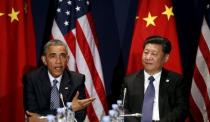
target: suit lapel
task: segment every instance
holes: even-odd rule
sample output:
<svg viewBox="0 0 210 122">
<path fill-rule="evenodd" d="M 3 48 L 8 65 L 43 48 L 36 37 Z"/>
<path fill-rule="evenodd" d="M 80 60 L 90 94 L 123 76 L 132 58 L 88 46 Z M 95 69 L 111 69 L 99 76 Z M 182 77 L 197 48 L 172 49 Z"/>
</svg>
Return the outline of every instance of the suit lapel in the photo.
<svg viewBox="0 0 210 122">
<path fill-rule="evenodd" d="M 63 74 L 60 86 L 59 90 L 61 94 L 62 92 L 64 102 L 66 103 L 67 101 L 68 96 L 73 96 L 70 94 L 74 94 L 72 93 L 71 92 L 71 88 L 72 90 L 71 86 L 70 82 L 71 84 L 71 77 L 67 71 L 65 70 Z"/>
<path fill-rule="evenodd" d="M 164 101 L 167 100 L 168 94 L 167 96 L 168 90 L 167 91 L 169 83 L 169 82 L 166 81 L 168 76 L 168 71 L 164 69 L 162 69 L 161 78 L 160 78 L 159 93 L 159 113 L 160 115 L 159 116 L 161 117 L 163 112 L 164 106 Z"/>
<path fill-rule="evenodd" d="M 144 74 L 143 70 L 141 71 L 137 74 L 137 75 L 135 83 L 137 88 L 138 88 L 137 92 L 138 91 L 137 95 L 138 94 L 137 96 L 140 96 L 136 98 L 137 103 L 141 106 L 138 107 L 138 112 L 140 109 L 140 114 L 142 109 L 143 104 L 144 94 Z"/>
<path fill-rule="evenodd" d="M 51 90 L 51 86 L 49 78 L 47 69 L 44 67 L 43 68 L 41 71 L 39 79 L 40 78 L 38 85 L 40 89 L 41 87 L 41 91 L 43 91 L 40 93 L 44 93 L 43 94 L 46 98 L 50 98 Z"/>
</svg>

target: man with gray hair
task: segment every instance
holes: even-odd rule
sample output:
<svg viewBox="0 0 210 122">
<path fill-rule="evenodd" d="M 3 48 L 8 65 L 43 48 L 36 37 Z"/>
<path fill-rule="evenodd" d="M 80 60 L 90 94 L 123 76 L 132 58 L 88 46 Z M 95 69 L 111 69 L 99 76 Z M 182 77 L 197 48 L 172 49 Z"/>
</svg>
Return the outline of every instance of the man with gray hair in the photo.
<svg viewBox="0 0 210 122">
<path fill-rule="evenodd" d="M 31 117 L 28 118 L 36 118 L 40 116 L 44 116 L 48 114 L 56 114 L 56 109 L 64 106 L 68 102 L 72 102 L 72 110 L 75 111 L 75 116 L 78 122 L 84 121 L 86 114 L 86 108 L 91 102 L 95 100 L 95 98 L 90 98 L 84 99 L 86 98 L 84 80 L 85 82 L 85 75 L 81 74 L 68 70 L 67 65 L 69 58 L 68 52 L 66 44 L 59 40 L 54 39 L 50 41 L 45 44 L 43 54 L 41 58 L 44 65 L 36 69 L 25 74 L 23 78 L 24 86 L 24 107 L 27 115 Z"/>
</svg>

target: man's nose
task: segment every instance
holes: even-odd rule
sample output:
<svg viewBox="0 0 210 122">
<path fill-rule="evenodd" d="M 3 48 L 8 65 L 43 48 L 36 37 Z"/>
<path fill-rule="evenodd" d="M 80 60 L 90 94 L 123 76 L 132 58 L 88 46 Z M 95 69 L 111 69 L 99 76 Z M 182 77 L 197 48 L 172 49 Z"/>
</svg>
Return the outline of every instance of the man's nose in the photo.
<svg viewBox="0 0 210 122">
<path fill-rule="evenodd" d="M 60 56 L 56 56 L 56 63 L 61 63 L 61 57 Z"/>
<path fill-rule="evenodd" d="M 147 54 L 146 57 L 147 60 L 151 60 L 152 59 L 152 55 L 151 54 Z"/>
</svg>

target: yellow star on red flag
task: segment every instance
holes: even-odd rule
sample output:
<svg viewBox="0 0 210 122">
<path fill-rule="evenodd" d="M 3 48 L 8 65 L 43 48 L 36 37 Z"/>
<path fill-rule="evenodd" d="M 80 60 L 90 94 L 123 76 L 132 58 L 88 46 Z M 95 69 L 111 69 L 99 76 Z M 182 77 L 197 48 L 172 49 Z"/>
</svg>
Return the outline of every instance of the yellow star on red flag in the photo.
<svg viewBox="0 0 210 122">
<path fill-rule="evenodd" d="M 173 11 L 173 7 L 170 7 L 169 9 L 169 7 L 165 5 L 165 11 L 161 13 L 167 16 L 168 20 L 169 20 L 171 16 L 174 16 Z"/>
<path fill-rule="evenodd" d="M 147 17 L 142 19 L 145 20 L 147 22 L 146 26 L 147 28 L 150 24 L 151 25 L 155 26 L 155 22 L 153 21 L 158 17 L 156 16 L 152 16 L 150 12 L 149 12 Z"/>
<path fill-rule="evenodd" d="M 0 11 L 0 16 L 3 16 L 4 14 L 5 13 L 1 13 Z"/>
<path fill-rule="evenodd" d="M 19 21 L 18 16 L 18 15 L 20 12 L 19 11 L 15 11 L 13 7 L 12 10 L 10 14 L 7 15 L 11 17 L 11 22 L 13 22 L 15 20 Z"/>
</svg>

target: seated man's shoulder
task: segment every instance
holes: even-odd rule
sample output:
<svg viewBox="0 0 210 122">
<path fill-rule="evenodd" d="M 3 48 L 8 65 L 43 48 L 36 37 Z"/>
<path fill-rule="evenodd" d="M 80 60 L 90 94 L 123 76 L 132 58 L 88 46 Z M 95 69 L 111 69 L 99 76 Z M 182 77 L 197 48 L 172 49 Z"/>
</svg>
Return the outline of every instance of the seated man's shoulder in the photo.
<svg viewBox="0 0 210 122">
<path fill-rule="evenodd" d="M 182 74 L 169 70 L 165 70 L 168 72 L 167 75 L 168 73 L 168 77 L 181 78 L 182 78 Z"/>
<path fill-rule="evenodd" d="M 82 81 L 82 83 L 85 82 L 85 75 L 74 71 L 71 71 L 67 69 L 67 70 L 64 71 L 65 78 L 67 74 L 67 78 L 71 79 L 73 81 L 77 81 L 75 82 Z"/>
<path fill-rule="evenodd" d="M 137 71 L 133 73 L 126 76 L 125 78 L 134 78 L 143 73 L 143 70 L 139 70 L 141 71 Z"/>
<path fill-rule="evenodd" d="M 138 79 L 143 77 L 143 70 L 139 70 L 141 71 L 138 71 L 128 75 L 124 78 L 124 82 L 127 83 L 131 83 L 132 85 L 132 82 L 135 82 L 137 78 Z"/>
<path fill-rule="evenodd" d="M 85 75 L 74 71 L 66 70 L 69 75 L 76 77 L 84 77 Z"/>
<path fill-rule="evenodd" d="M 39 75 L 39 74 L 44 72 L 48 70 L 47 69 L 45 66 L 40 66 L 42 67 L 34 68 L 25 73 L 25 75 L 31 76 L 32 75 Z"/>
<path fill-rule="evenodd" d="M 170 83 L 177 83 L 182 82 L 183 78 L 182 74 L 169 70 L 165 70 L 164 73 L 167 79 L 171 81 L 175 81 L 173 82 Z"/>
</svg>

